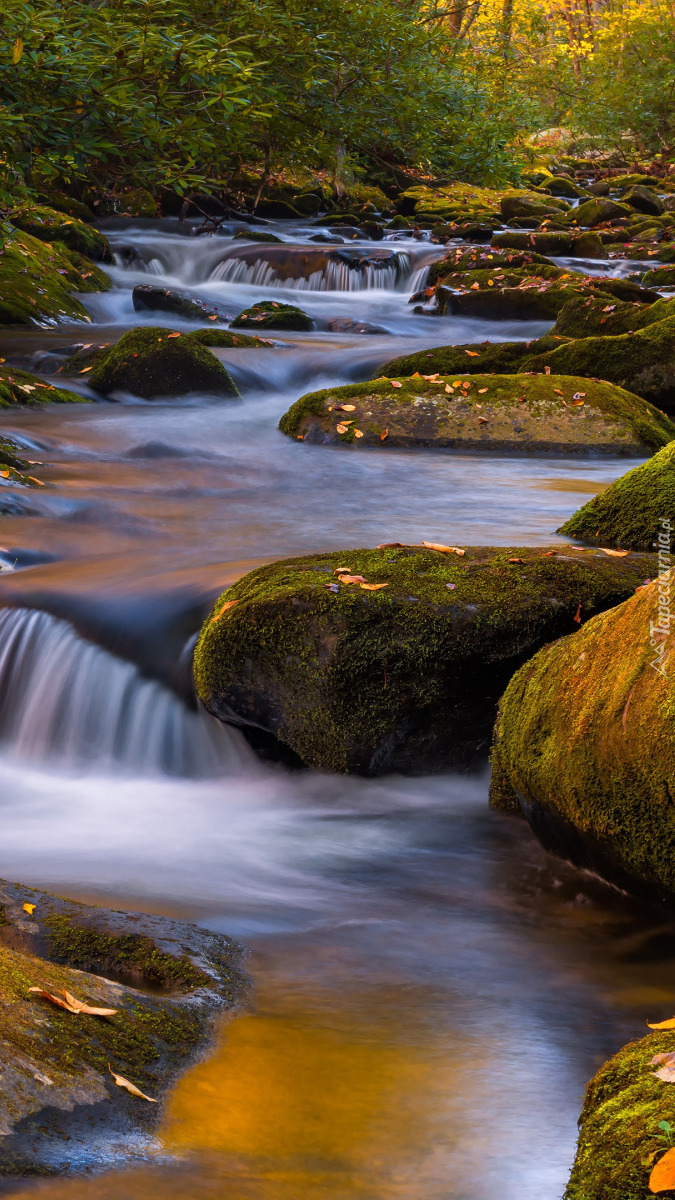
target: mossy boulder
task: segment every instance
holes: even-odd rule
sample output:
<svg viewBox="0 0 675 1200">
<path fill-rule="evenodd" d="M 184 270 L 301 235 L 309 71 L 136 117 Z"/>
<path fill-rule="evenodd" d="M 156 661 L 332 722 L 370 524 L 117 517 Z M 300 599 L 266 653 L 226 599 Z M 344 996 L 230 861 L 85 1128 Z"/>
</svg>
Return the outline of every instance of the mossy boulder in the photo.
<svg viewBox="0 0 675 1200">
<path fill-rule="evenodd" d="M 652 189 L 643 184 L 636 184 L 629 188 L 621 197 L 623 203 L 641 212 L 660 216 L 665 210 L 663 202 Z"/>
<path fill-rule="evenodd" d="M 598 297 L 570 299 L 560 311 L 551 332 L 573 338 L 618 335 L 639 330 L 675 314 L 675 301 L 660 301 L 648 305 Z"/>
<path fill-rule="evenodd" d="M 672 904 L 675 899 L 675 813 L 672 802 L 675 786 L 675 675 L 669 665 L 673 632 L 670 614 L 671 576 L 667 573 L 639 588 L 635 595 L 610 613 L 601 614 L 583 626 L 578 637 L 564 638 L 540 651 L 513 677 L 501 701 L 494 746 L 496 784 L 492 799 L 500 806 L 519 806 L 546 848 L 601 875 L 629 891 Z M 670 551 L 672 529 L 662 526 L 663 549 Z M 652 577 L 659 569 L 653 557 L 654 567 L 644 573 Z"/>
<path fill-rule="evenodd" d="M 160 287 L 152 284 L 141 284 L 133 288 L 132 295 L 134 311 L 167 312 L 185 319 L 202 322 L 207 319 L 216 319 L 227 322 L 231 317 L 216 305 L 207 302 L 176 289 Z"/>
<path fill-rule="evenodd" d="M 572 548 L 468 548 L 463 555 L 396 543 L 374 550 L 344 550 L 282 561 L 257 569 L 230 587 L 218 600 L 202 630 L 193 661 L 197 691 L 207 709 L 222 720 L 264 729 L 313 768 L 374 775 L 394 770 L 425 771 L 472 762 L 483 753 L 492 726 L 497 698 L 514 670 L 541 645 L 578 627 L 576 623 L 630 596 L 648 572 L 643 555 L 617 559 Z"/>
<path fill-rule="evenodd" d="M 90 322 L 89 314 L 72 292 L 83 292 L 110 287 L 110 279 L 97 269 L 94 263 L 61 246 L 48 244 L 5 223 L 0 226 L 2 241 L 0 249 L 0 324 L 54 324 L 64 319 Z"/>
<path fill-rule="evenodd" d="M 86 402 L 86 398 L 73 391 L 51 385 L 31 373 L 3 366 L 0 369 L 0 408 L 20 407 L 34 407 L 50 403 L 79 403 Z"/>
<path fill-rule="evenodd" d="M 3 1047 L 3 1084 L 0 1094 L 0 1176 L 58 1173 L 77 1161 L 81 1166 L 99 1164 L 108 1156 L 111 1142 L 119 1152 L 138 1153 L 139 1145 L 148 1144 L 161 1116 L 161 1103 L 173 1081 L 211 1040 L 214 1017 L 235 1003 L 244 986 L 240 948 L 229 939 L 168 918 L 115 912 L 65 900 L 16 884 L 0 881 L 0 1035 Z M 38 988 L 63 999 L 64 989 L 80 1001 L 117 1012 L 107 1018 L 66 1011 L 29 989 Z M 114 1084 L 113 1070 L 160 1104 L 151 1104 Z"/>
<path fill-rule="evenodd" d="M 493 221 L 501 223 L 500 205 L 502 192 L 484 187 L 479 187 L 463 183 L 456 182 L 441 184 L 434 187 L 426 185 L 416 185 L 403 192 L 398 200 L 398 206 L 403 216 L 427 216 L 439 222 L 455 222 L 469 220 L 474 222 Z"/>
<path fill-rule="evenodd" d="M 231 323 L 233 328 L 270 329 L 292 331 L 310 331 L 314 329 L 314 321 L 301 309 L 293 305 L 272 301 L 262 301 L 241 312 Z"/>
<path fill-rule="evenodd" d="M 571 212 L 570 219 L 580 226 L 585 227 L 593 227 L 608 222 L 629 218 L 633 215 L 633 210 L 626 204 L 622 204 L 606 198 L 592 198 L 583 202 Z"/>
<path fill-rule="evenodd" d="M 157 327 L 130 330 L 113 346 L 103 350 L 96 358 L 93 366 L 87 375 L 87 383 L 94 390 L 106 396 L 119 391 L 128 392 L 145 399 L 172 397 L 194 392 L 204 392 L 222 397 L 233 398 L 238 396 L 236 385 L 223 365 L 208 348 L 190 336 Z"/>
<path fill-rule="evenodd" d="M 552 373 L 579 375 L 604 379 L 642 396 L 658 406 L 668 408 L 675 405 L 675 316 L 669 316 L 631 334 L 581 338 L 563 344 L 551 353 L 539 354 L 529 360 L 529 369 L 543 371 L 548 367 Z"/>
<path fill-rule="evenodd" d="M 547 217 L 556 216 L 569 210 L 569 205 L 562 199 L 552 196 L 547 196 L 537 193 L 518 191 L 512 191 L 502 196 L 500 203 L 501 214 L 505 221 L 515 218 L 534 218 L 539 222 Z"/>
<path fill-rule="evenodd" d="M 186 336 L 203 345 L 214 348 L 253 348 L 257 349 L 274 347 L 275 343 L 271 340 L 233 332 L 213 327 L 206 327 L 181 336 Z"/>
<path fill-rule="evenodd" d="M 255 227 L 248 227 L 245 229 L 241 229 L 235 234 L 235 238 L 254 242 L 276 244 L 282 244 L 284 240 L 271 233 Z"/>
<path fill-rule="evenodd" d="M 386 379 L 326 389 L 301 397 L 281 419 L 279 427 L 286 435 L 318 444 L 351 444 L 359 447 L 422 446 L 510 452 L 643 454 L 664 446 L 675 437 L 675 425 L 645 401 L 611 385 L 585 379 L 540 375 L 478 375 L 463 380 L 451 375 L 428 378 L 418 376 L 392 382 Z"/>
<path fill-rule="evenodd" d="M 664 520 L 670 521 L 675 529 L 675 441 L 671 441 L 648 462 L 631 470 L 613 482 L 606 491 L 596 496 L 570 517 L 560 529 L 559 533 L 585 541 L 603 545 L 646 550 L 654 547 Z"/>
<path fill-rule="evenodd" d="M 580 199 L 588 196 L 588 191 L 573 180 L 566 176 L 561 175 L 545 177 L 539 184 L 542 191 L 549 192 L 555 196 L 571 199 Z"/>
<path fill-rule="evenodd" d="M 498 320 L 528 320 L 553 321 L 573 295 L 581 299 L 590 298 L 596 291 L 571 278 L 567 281 L 543 278 L 535 274 L 522 279 L 516 286 L 505 286 L 497 279 L 492 278 L 494 286 L 490 287 L 489 279 L 469 285 L 468 289 L 463 291 L 453 291 L 451 281 L 437 289 L 437 301 L 442 314 Z"/>
<path fill-rule="evenodd" d="M 523 230 L 509 230 L 497 233 L 493 236 L 491 244 L 494 248 L 504 250 L 529 251 L 544 255 L 573 255 L 575 236 L 567 231 L 535 232 L 530 233 Z"/>
<path fill-rule="evenodd" d="M 675 267 L 667 266 L 660 266 L 651 269 L 645 273 L 642 280 L 642 284 L 646 287 L 653 288 L 666 289 L 675 288 Z"/>
<path fill-rule="evenodd" d="M 666 1121 L 675 1129 L 675 1088 L 654 1075 L 657 1067 L 652 1061 L 656 1055 L 675 1053 L 675 1033 L 658 1031 L 626 1045 L 603 1065 L 588 1084 L 579 1121 L 579 1135 L 576 1155 L 564 1200 L 647 1200 L 652 1195 L 648 1186 L 651 1171 L 667 1146 L 661 1139 L 660 1123 Z"/>
<path fill-rule="evenodd" d="M 527 364 L 531 356 L 555 351 L 566 339 L 548 336 L 530 341 L 472 343 L 438 347 L 398 357 L 383 364 L 377 374 L 397 379 L 415 375 L 438 374 L 464 378 L 468 374 L 511 374 L 527 370 Z"/>
<path fill-rule="evenodd" d="M 532 274 L 544 267 L 550 272 L 549 278 L 563 273 L 562 268 L 558 268 L 550 258 L 532 251 L 513 251 L 499 252 L 488 246 L 474 246 L 469 249 L 462 247 L 454 247 L 442 258 L 431 264 L 427 279 L 429 286 L 473 271 L 499 273 L 525 270 Z"/>
<path fill-rule="evenodd" d="M 107 239 L 97 230 L 80 219 L 41 205 L 31 205 L 12 210 L 9 215 L 12 224 L 24 232 L 44 242 L 58 242 L 94 261 L 113 263 L 113 256 Z"/>
</svg>

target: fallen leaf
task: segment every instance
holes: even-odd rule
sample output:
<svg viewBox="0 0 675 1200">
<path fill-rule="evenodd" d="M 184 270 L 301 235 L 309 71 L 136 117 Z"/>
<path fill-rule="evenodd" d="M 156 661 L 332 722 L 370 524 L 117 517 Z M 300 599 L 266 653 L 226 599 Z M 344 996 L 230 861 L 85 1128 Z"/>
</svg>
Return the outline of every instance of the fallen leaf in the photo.
<svg viewBox="0 0 675 1200">
<path fill-rule="evenodd" d="M 575 623 L 581 624 L 581 605 L 579 605 L 576 613 L 573 618 Z"/>
<path fill-rule="evenodd" d="M 657 1193 L 671 1190 L 675 1188 L 675 1147 L 668 1150 L 658 1161 L 652 1169 L 649 1180 L 649 1188 L 652 1193 Z"/>
<path fill-rule="evenodd" d="M 479 416 L 478 419 L 478 423 L 488 423 L 487 418 L 483 417 L 484 416 Z"/>
<path fill-rule="evenodd" d="M 350 574 L 352 569 L 348 567 L 340 567 L 334 569 L 334 574 L 341 574 L 345 573 Z"/>
<path fill-rule="evenodd" d="M 453 553 L 463 557 L 466 554 L 465 550 L 450 546 L 423 541 L 422 545 L 427 548 L 442 553 Z"/>
<path fill-rule="evenodd" d="M 395 388 L 400 388 L 402 387 L 402 383 L 398 381 L 392 380 L 391 382 L 391 386 Z"/>
<path fill-rule="evenodd" d="M 655 1030 L 671 1029 L 675 1029 L 675 1017 L 659 1023 L 653 1023 L 647 1022 L 648 1027 Z"/>
<path fill-rule="evenodd" d="M 552 556 L 556 556 L 558 552 L 554 550 L 547 552 L 545 552 L 543 556 L 546 557 Z"/>
<path fill-rule="evenodd" d="M 551 370 L 550 366 L 545 366 L 544 368 L 544 372 L 547 376 L 551 374 Z"/>
<path fill-rule="evenodd" d="M 524 559 L 516 557 L 513 557 L 508 559 L 509 564 L 510 563 L 524 563 Z"/>
<path fill-rule="evenodd" d="M 347 585 L 355 583 L 361 584 L 366 582 L 365 578 L 360 575 L 345 574 L 341 573 L 338 577 L 339 582 Z"/>
<path fill-rule="evenodd" d="M 77 1010 L 72 1008 L 70 1004 L 64 999 L 58 996 L 53 995 L 38 987 L 30 987 L 29 991 L 37 994 L 43 998 L 48 1000 L 57 1006 L 69 1012 L 77 1012 Z"/>
<path fill-rule="evenodd" d="M 338 424 L 336 427 L 336 432 L 341 435 L 348 432 L 348 426 L 344 424 Z"/>
<path fill-rule="evenodd" d="M 449 394 L 453 394 L 454 392 L 454 388 L 449 385 L 445 384 L 445 393 Z"/>
<path fill-rule="evenodd" d="M 383 441 L 387 438 L 389 433 L 388 428 L 382 432 L 380 436 L 380 440 Z"/>
<path fill-rule="evenodd" d="M 675 1057 L 675 1053 L 671 1052 L 669 1053 L 661 1053 L 654 1055 L 650 1061 L 650 1065 L 660 1065 L 672 1061 Z"/>
<path fill-rule="evenodd" d="M 167 336 L 168 339 L 177 338 L 181 336 L 181 332 L 175 332 L 168 335 Z"/>
<path fill-rule="evenodd" d="M 391 542 L 389 543 L 384 543 L 380 544 L 375 548 L 382 549 L 403 548 L 406 544 L 398 542 Z"/>
<path fill-rule="evenodd" d="M 109 1070 L 115 1081 L 118 1086 L 128 1091 L 129 1093 L 152 1103 L 158 1103 L 156 1099 L 151 1098 L 145 1094 L 132 1083 L 122 1076 L 115 1073 L 109 1065 Z"/>
<path fill-rule="evenodd" d="M 480 286 L 478 282 L 475 282 L 475 283 L 471 285 L 471 290 L 478 290 Z"/>
<path fill-rule="evenodd" d="M 86 373 L 93 369 L 91 366 L 81 370 L 80 373 Z"/>
<path fill-rule="evenodd" d="M 235 600 L 225 602 L 218 611 L 211 619 L 211 623 L 216 622 L 222 615 L 226 611 L 230 609 L 239 602 Z"/>
<path fill-rule="evenodd" d="M 119 1010 L 113 1009 L 108 1009 L 89 1005 L 88 1003 L 81 1001 L 76 998 L 65 989 L 63 989 L 62 994 L 73 1011 L 90 1015 L 94 1015 L 102 1017 L 108 1017 L 116 1015 Z"/>
<path fill-rule="evenodd" d="M 572 396 L 573 400 L 579 400 L 586 397 L 586 393 L 582 392 L 577 392 Z"/>
<path fill-rule="evenodd" d="M 363 432 L 358 429 L 355 428 L 353 431 L 356 438 L 361 438 L 364 436 Z"/>
<path fill-rule="evenodd" d="M 458 381 L 454 381 L 452 386 L 454 387 L 452 388 L 458 388 L 462 386 L 461 381 L 462 380 Z"/>
<path fill-rule="evenodd" d="M 571 403 L 571 407 L 579 407 L 584 406 L 585 402 L 582 400 L 573 400 Z"/>
<path fill-rule="evenodd" d="M 653 1073 L 654 1077 L 668 1083 L 675 1082 L 675 1062 L 671 1061 L 661 1067 Z"/>
<path fill-rule="evenodd" d="M 362 582 L 360 585 L 363 590 L 367 590 L 372 591 L 379 590 L 388 586 L 386 582 L 377 584 Z"/>
<path fill-rule="evenodd" d="M 486 387 L 484 388 L 478 389 L 478 393 L 481 394 L 483 394 L 487 392 L 488 390 L 488 388 Z"/>
<path fill-rule="evenodd" d="M 453 590 L 456 588 L 456 584 L 452 583 L 446 583 L 446 588 Z"/>
<path fill-rule="evenodd" d="M 428 381 L 434 382 L 438 379 L 439 373 L 438 371 L 432 375 L 422 375 L 421 377 Z"/>
<path fill-rule="evenodd" d="M 340 404 L 334 406 L 335 411 L 351 412 L 355 411 L 355 405 L 347 404 Z"/>
<path fill-rule="evenodd" d="M 609 556 L 620 557 L 628 556 L 629 550 L 619 550 L 603 548 L 600 548 L 602 552 Z"/>
<path fill-rule="evenodd" d="M 479 356 L 479 352 L 474 352 L 467 350 L 465 350 L 465 354 L 472 357 Z"/>
<path fill-rule="evenodd" d="M 553 389 L 554 393 L 559 395 L 562 396 L 563 396 L 564 393 L 559 389 Z"/>
<path fill-rule="evenodd" d="M 23 910 L 31 916 L 34 912 L 37 905 L 28 902 L 23 904 Z"/>
</svg>

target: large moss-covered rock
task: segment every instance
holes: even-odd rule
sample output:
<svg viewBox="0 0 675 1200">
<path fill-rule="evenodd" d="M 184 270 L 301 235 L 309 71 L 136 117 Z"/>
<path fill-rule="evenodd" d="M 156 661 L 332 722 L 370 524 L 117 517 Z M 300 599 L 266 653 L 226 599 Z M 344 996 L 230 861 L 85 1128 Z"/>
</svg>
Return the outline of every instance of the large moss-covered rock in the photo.
<svg viewBox="0 0 675 1200">
<path fill-rule="evenodd" d="M 93 263 L 70 251 L 62 244 L 48 244 L 5 223 L 0 228 L 2 247 L 0 251 L 0 324 L 55 324 L 64 318 L 89 322 L 89 314 L 72 292 L 84 292 L 103 289 L 110 286 L 110 281 Z"/>
<path fill-rule="evenodd" d="M 641 212 L 660 216 L 665 210 L 663 202 L 653 190 L 643 184 L 636 184 L 629 188 L 622 196 L 623 203 Z"/>
<path fill-rule="evenodd" d="M 112 263 L 113 257 L 108 240 L 97 230 L 80 219 L 41 205 L 27 205 L 11 211 L 9 220 L 19 229 L 44 242 L 60 242 L 91 260 Z"/>
<path fill-rule="evenodd" d="M 567 283 L 556 278 L 549 279 L 543 278 L 535 274 L 523 278 L 518 285 L 510 287 L 494 278 L 492 288 L 488 279 L 472 284 L 464 291 L 453 291 L 451 282 L 438 288 L 437 297 L 440 312 L 460 316 L 499 320 L 554 320 L 572 296 L 582 299 L 590 298 L 597 292 L 595 288 L 587 287 L 571 279 Z M 473 275 L 484 274 L 475 271 Z"/>
<path fill-rule="evenodd" d="M 671 408 L 675 403 L 675 316 L 669 316 L 632 334 L 581 338 L 564 343 L 551 353 L 538 354 L 529 360 L 529 369 L 543 371 L 548 367 L 554 374 L 570 374 L 601 378 L 641 395 L 659 407 Z"/>
<path fill-rule="evenodd" d="M 518 191 L 507 192 L 501 199 L 500 204 L 501 214 L 505 221 L 515 218 L 536 218 L 539 222 L 547 217 L 556 216 L 567 211 L 570 207 L 565 200 L 552 196 L 547 196 L 537 193 Z"/>
<path fill-rule="evenodd" d="M 420 376 L 394 381 L 386 379 L 326 389 L 301 397 L 281 419 L 279 427 L 286 435 L 321 444 L 352 444 L 359 447 L 422 446 L 520 452 L 641 454 L 661 447 L 675 437 L 675 425 L 645 401 L 611 385 L 587 379 L 540 375 L 478 375 L 462 380 L 450 375 L 427 378 Z"/>
<path fill-rule="evenodd" d="M 538 652 L 512 679 L 502 699 L 495 732 L 493 801 L 502 806 L 519 805 L 545 847 L 635 892 L 672 903 L 675 898 L 675 724 L 675 675 L 668 665 L 671 654 L 670 574 L 647 583 L 615 610 L 595 617 L 573 638 L 564 638 Z M 664 550 L 669 551 L 673 531 L 663 527 Z"/>
<path fill-rule="evenodd" d="M 636 331 L 675 314 L 675 301 L 658 301 L 653 304 L 642 304 L 598 297 L 583 298 L 575 297 L 567 302 L 561 310 L 551 331 L 552 335 L 560 334 L 570 338 L 617 335 Z"/>
<path fill-rule="evenodd" d="M 399 198 L 398 205 L 403 215 L 428 216 L 442 222 L 455 222 L 463 220 L 482 221 L 501 223 L 501 212 L 500 207 L 502 192 L 491 189 L 458 182 L 431 187 L 426 185 L 417 185 L 407 189 Z"/>
<path fill-rule="evenodd" d="M 661 1138 L 660 1122 L 666 1121 L 675 1129 L 675 1090 L 672 1085 L 654 1076 L 657 1067 L 652 1061 L 656 1055 L 675 1053 L 675 1033 L 659 1031 L 628 1044 L 604 1064 L 588 1084 L 579 1123 L 579 1137 L 575 1161 L 563 1200 L 648 1200 L 653 1195 L 648 1186 L 651 1170 L 668 1145 Z"/>
<path fill-rule="evenodd" d="M 73 391 L 55 386 L 28 372 L 4 366 L 0 368 L 0 409 L 19 406 L 32 407 L 49 403 L 84 403 L 86 398 Z"/>
<path fill-rule="evenodd" d="M 675 441 L 671 441 L 648 462 L 628 472 L 612 483 L 608 489 L 591 500 L 575 513 L 558 531 L 562 534 L 597 544 L 635 549 L 649 549 L 653 547 L 662 528 L 662 520 L 670 521 L 675 530 Z"/>
<path fill-rule="evenodd" d="M 660 266 L 651 269 L 644 274 L 642 281 L 644 287 L 669 289 L 675 287 L 675 267 L 665 266 Z"/>
<path fill-rule="evenodd" d="M 207 319 L 230 320 L 230 316 L 218 306 L 176 289 L 162 287 L 150 284 L 141 284 L 133 288 L 132 295 L 132 302 L 135 311 L 167 312 L 185 319 L 202 322 Z"/>
<path fill-rule="evenodd" d="M 141 1145 L 148 1145 L 161 1115 L 161 1103 L 151 1104 L 115 1084 L 113 1071 L 140 1089 L 145 1095 L 161 1102 L 175 1078 L 210 1040 L 214 1017 L 235 1002 L 244 984 L 239 947 L 229 939 L 168 918 L 114 912 L 66 900 L 0 880 L 0 1032 L 3 1066 L 0 1094 L 0 1175 L 51 1174 L 73 1165 L 101 1164 L 114 1144 L 118 1153 L 137 1154 Z M 29 989 L 38 988 L 63 999 L 64 989 L 79 1001 L 117 1012 L 108 1017 L 66 1011 Z"/>
<path fill-rule="evenodd" d="M 546 277 L 553 278 L 563 273 L 562 268 L 558 268 L 550 258 L 532 251 L 508 251 L 500 252 L 489 246 L 473 246 L 469 249 L 463 247 L 452 247 L 444 257 L 431 264 L 427 278 L 428 286 L 478 271 L 477 279 L 486 274 L 518 273 L 522 279 L 521 272 L 532 274 L 546 269 Z"/>
<path fill-rule="evenodd" d="M 601 198 L 595 198 L 583 202 L 573 210 L 569 217 L 580 226 L 593 227 L 608 222 L 629 218 L 634 214 L 628 204 L 621 204 L 609 199 Z"/>
<path fill-rule="evenodd" d="M 648 571 L 643 556 L 617 558 L 558 546 L 550 549 L 469 548 L 463 555 L 395 544 L 375 550 L 345 550 L 283 561 L 254 570 L 221 595 L 201 632 L 194 659 L 195 685 L 207 709 L 224 721 L 255 726 L 274 735 L 311 767 L 341 772 L 353 771 L 372 775 L 393 770 L 426 771 L 473 760 L 484 748 L 492 725 L 496 700 L 512 672 L 542 644 L 579 626 L 575 623 L 630 596 Z"/>
<path fill-rule="evenodd" d="M 238 396 L 236 385 L 223 365 L 208 348 L 191 336 L 156 327 L 129 330 L 114 346 L 102 350 L 95 355 L 94 365 L 87 374 L 87 383 L 93 390 L 105 395 L 118 391 L 129 392 L 142 398 L 173 397 L 193 392 L 203 392 L 229 398 Z"/>
<path fill-rule="evenodd" d="M 529 251 L 543 255 L 572 255 L 575 239 L 575 235 L 566 231 L 527 232 L 523 230 L 509 230 L 497 233 L 493 236 L 491 244 L 494 248 L 504 250 Z"/>
<path fill-rule="evenodd" d="M 241 312 L 231 323 L 233 328 L 270 329 L 292 331 L 310 331 L 314 329 L 314 321 L 302 310 L 296 306 L 274 301 L 262 301 Z"/>
<path fill-rule="evenodd" d="M 529 360 L 533 355 L 555 351 L 566 338 L 546 336 L 532 341 L 470 343 L 458 345 L 442 346 L 401 356 L 384 363 L 377 374 L 399 379 L 417 374 L 422 375 L 436 373 L 461 377 L 471 374 L 510 374 L 525 371 Z"/>
</svg>

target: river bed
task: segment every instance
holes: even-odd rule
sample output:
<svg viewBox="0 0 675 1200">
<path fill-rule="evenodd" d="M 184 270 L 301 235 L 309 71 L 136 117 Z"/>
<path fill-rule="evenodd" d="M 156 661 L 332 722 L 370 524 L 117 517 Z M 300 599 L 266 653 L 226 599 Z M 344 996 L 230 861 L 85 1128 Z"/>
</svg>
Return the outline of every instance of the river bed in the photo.
<svg viewBox="0 0 675 1200">
<path fill-rule="evenodd" d="M 105 1161 L 70 1162 L 82 1178 L 9 1184 L 7 1194 L 71 1200 L 221 1200 L 344 1200 L 558 1200 L 571 1164 L 584 1083 L 607 1055 L 675 1005 L 674 933 L 661 916 L 544 854 L 522 821 L 487 809 L 487 774 L 365 780 L 298 772 L 258 760 L 239 731 L 223 727 L 185 702 L 191 648 L 201 615 L 217 591 L 252 567 L 279 557 L 391 541 L 529 545 L 556 542 L 555 530 L 571 512 L 633 464 L 618 458 L 544 458 L 311 446 L 285 439 L 275 428 L 280 415 L 303 391 L 365 377 L 394 355 L 440 344 L 539 337 L 542 323 L 470 321 L 413 314 L 407 301 L 442 248 L 398 237 L 390 245 L 406 257 L 386 274 L 317 276 L 294 286 L 231 265 L 231 237 L 191 238 L 172 223 L 114 223 L 108 232 L 120 255 L 111 292 L 87 298 L 95 327 L 31 331 L 13 340 L 26 366 L 55 346 L 113 336 L 140 322 L 189 329 L 187 322 L 133 313 L 130 289 L 139 281 L 186 287 L 236 313 L 255 300 L 272 297 L 298 303 L 322 322 L 337 317 L 377 323 L 387 333 L 283 335 L 280 349 L 219 351 L 243 390 L 240 402 L 193 396 L 169 403 L 121 402 L 1 414 L 0 430 L 24 440 L 49 487 L 20 497 L 25 509 L 2 519 L 1 577 L 0 705 L 0 875 L 88 900 L 180 916 L 233 935 L 250 947 L 250 1008 L 224 1027 L 215 1050 L 174 1088 L 157 1138 L 140 1144 L 132 1164 L 112 1145 Z M 291 253 L 307 252 L 309 231 L 286 224 L 277 228 Z"/>
</svg>

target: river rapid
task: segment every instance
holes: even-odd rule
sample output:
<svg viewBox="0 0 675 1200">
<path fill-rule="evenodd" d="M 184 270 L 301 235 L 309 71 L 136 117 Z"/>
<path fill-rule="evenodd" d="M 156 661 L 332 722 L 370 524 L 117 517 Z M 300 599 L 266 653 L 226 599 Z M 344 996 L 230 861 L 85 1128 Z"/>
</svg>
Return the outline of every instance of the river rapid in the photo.
<svg viewBox="0 0 675 1200">
<path fill-rule="evenodd" d="M 242 735 L 194 709 L 189 688 L 191 650 L 199 623 L 216 593 L 244 572 L 278 557 L 392 541 L 530 545 L 556 542 L 554 531 L 571 512 L 630 466 L 625 459 L 496 457 L 445 452 L 310 446 L 284 438 L 275 427 L 283 411 L 306 390 L 365 377 L 394 355 L 440 344 L 539 337 L 546 325 L 415 316 L 407 301 L 442 248 L 398 234 L 376 246 L 396 251 L 398 262 L 366 272 L 332 268 L 280 279 L 252 250 L 243 266 L 233 232 L 200 238 L 175 222 L 114 222 L 105 230 L 118 254 L 113 291 L 86 298 L 95 327 L 24 331 L 11 339 L 13 360 L 37 370 L 64 344 L 111 338 L 139 323 L 191 329 L 185 321 L 133 312 L 131 288 L 142 281 L 189 289 L 235 315 L 254 300 L 275 298 L 298 303 L 321 323 L 337 318 L 373 323 L 386 332 L 279 335 L 282 349 L 218 351 L 241 386 L 240 402 L 193 395 L 168 403 L 119 402 L 1 414 L 0 431 L 21 441 L 49 487 L 28 494 L 3 487 L 0 559 L 0 875 L 87 900 L 184 917 L 245 942 L 253 985 L 248 1009 L 224 1026 L 214 1052 L 176 1084 L 157 1138 L 140 1142 L 132 1162 L 112 1145 L 104 1159 L 66 1162 L 80 1177 L 5 1184 L 3 1195 L 77 1200 L 482 1200 L 559 1200 L 571 1164 L 583 1085 L 604 1058 L 675 1004 L 674 929 L 662 916 L 543 853 L 524 823 L 487 808 L 487 774 L 368 780 L 293 771 L 257 758 Z M 274 228 L 300 260 L 314 231 L 287 223 Z"/>
</svg>

